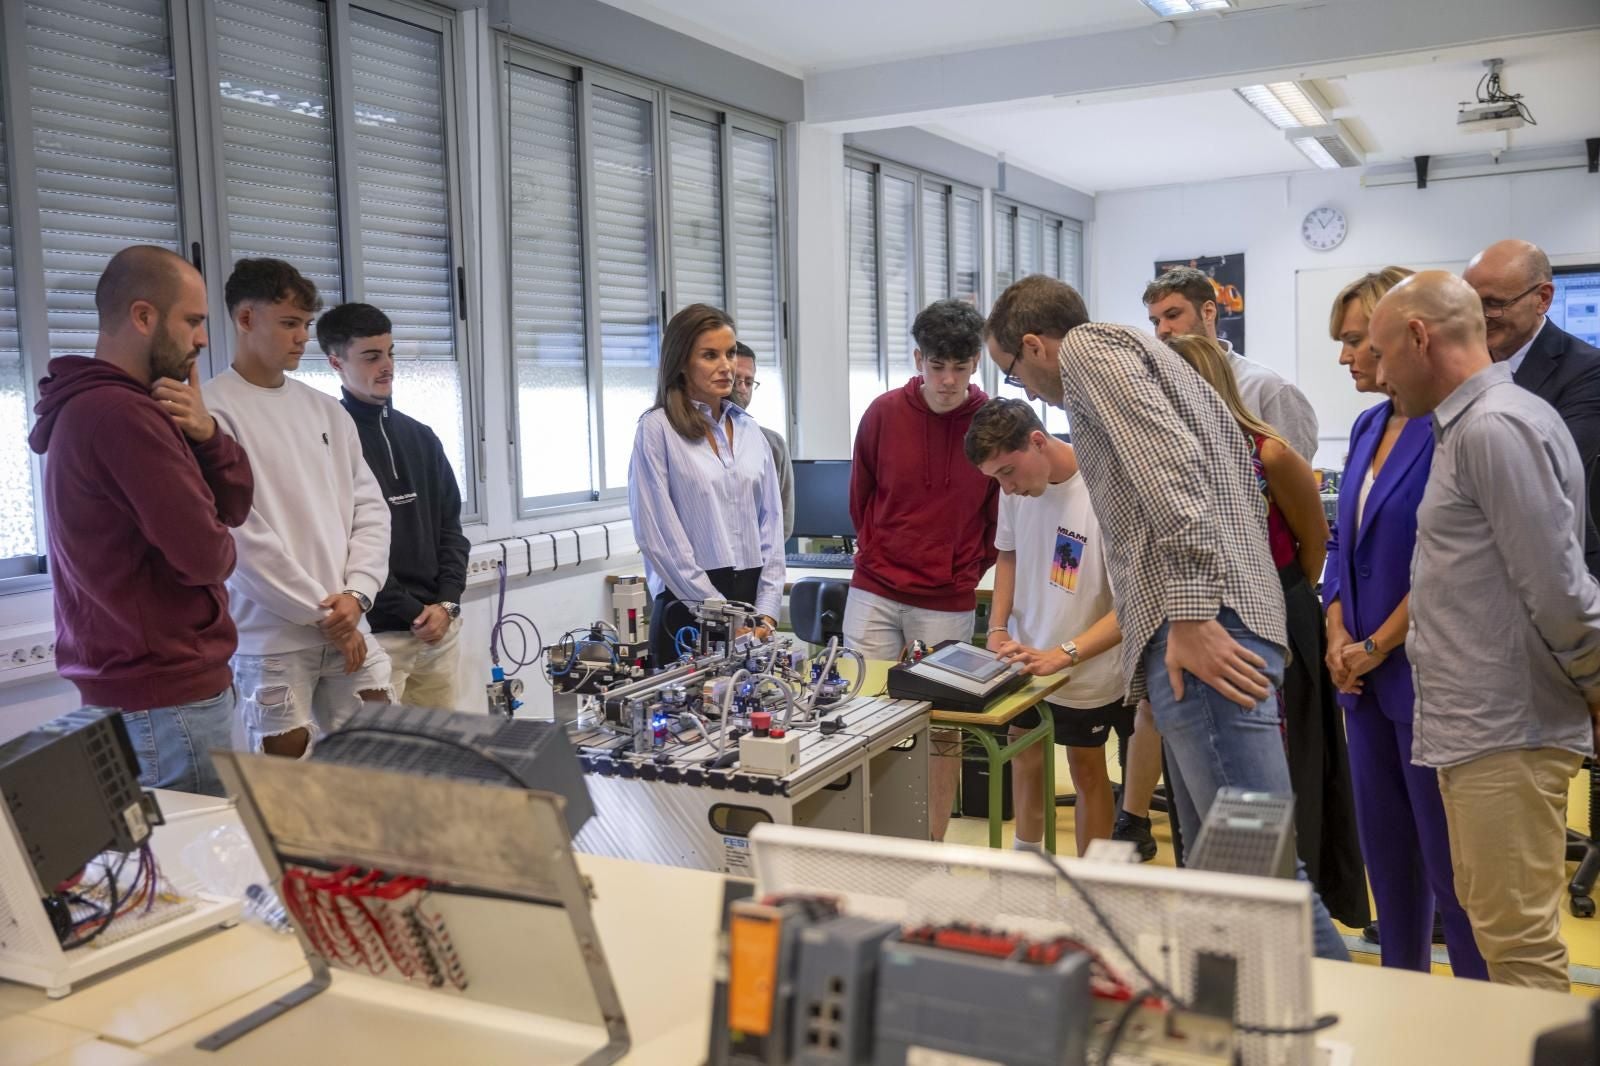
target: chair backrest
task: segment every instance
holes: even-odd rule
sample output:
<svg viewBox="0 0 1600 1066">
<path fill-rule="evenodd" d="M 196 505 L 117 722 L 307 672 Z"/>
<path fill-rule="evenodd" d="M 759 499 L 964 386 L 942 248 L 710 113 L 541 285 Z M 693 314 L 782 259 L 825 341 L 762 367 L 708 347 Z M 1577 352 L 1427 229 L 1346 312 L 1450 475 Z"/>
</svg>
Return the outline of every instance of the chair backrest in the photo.
<svg viewBox="0 0 1600 1066">
<path fill-rule="evenodd" d="M 793 631 L 801 640 L 814 645 L 825 645 L 831 637 L 843 635 L 842 627 L 849 586 L 848 581 L 814 576 L 802 578 L 794 583 L 790 592 L 790 620 Z"/>
</svg>

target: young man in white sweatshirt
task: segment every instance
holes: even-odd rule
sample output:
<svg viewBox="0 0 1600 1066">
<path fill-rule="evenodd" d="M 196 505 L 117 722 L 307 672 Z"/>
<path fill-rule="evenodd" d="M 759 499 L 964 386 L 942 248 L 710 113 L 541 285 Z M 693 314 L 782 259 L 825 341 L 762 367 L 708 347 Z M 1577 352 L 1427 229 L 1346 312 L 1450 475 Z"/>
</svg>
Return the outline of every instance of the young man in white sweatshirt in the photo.
<svg viewBox="0 0 1600 1066">
<path fill-rule="evenodd" d="M 275 259 L 240 259 L 225 286 L 225 302 L 236 332 L 233 366 L 204 385 L 203 399 L 221 426 L 246 449 L 256 474 L 256 492 L 248 520 L 233 532 L 239 562 L 227 585 L 240 642 L 232 667 L 249 749 L 298 758 L 317 736 L 337 728 L 363 701 L 389 699 L 389 661 L 364 618 L 387 575 L 390 532 L 389 511 L 362 451 L 356 426 L 338 400 L 285 375 L 299 365 L 320 300 L 314 285 L 289 264 Z"/>
</svg>

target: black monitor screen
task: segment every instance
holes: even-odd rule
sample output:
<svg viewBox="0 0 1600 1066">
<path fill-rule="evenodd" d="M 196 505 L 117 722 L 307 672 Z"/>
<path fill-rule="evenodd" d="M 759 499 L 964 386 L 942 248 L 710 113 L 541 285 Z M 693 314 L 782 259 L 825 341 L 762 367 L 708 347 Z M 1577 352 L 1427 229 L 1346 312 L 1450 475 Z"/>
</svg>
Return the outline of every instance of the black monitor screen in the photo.
<svg viewBox="0 0 1600 1066">
<path fill-rule="evenodd" d="M 854 537 L 855 531 L 849 508 L 851 460 L 795 460 L 793 464 L 793 480 L 795 499 L 794 535 L 800 537 Z"/>
</svg>

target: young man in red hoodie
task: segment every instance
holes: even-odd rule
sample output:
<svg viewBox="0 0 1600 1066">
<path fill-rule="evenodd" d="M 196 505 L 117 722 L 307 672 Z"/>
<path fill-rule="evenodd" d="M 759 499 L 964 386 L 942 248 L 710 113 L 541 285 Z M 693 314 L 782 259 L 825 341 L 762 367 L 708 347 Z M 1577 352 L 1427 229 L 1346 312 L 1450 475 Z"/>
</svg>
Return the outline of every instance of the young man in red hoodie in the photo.
<svg viewBox="0 0 1600 1066">
<path fill-rule="evenodd" d="M 57 633 L 55 656 L 60 674 L 78 687 L 85 704 L 121 713 L 139 760 L 141 785 L 224 795 L 209 752 L 230 746 L 235 704 L 229 662 L 237 641 L 224 582 L 235 566 L 235 550 L 229 527 L 239 526 L 250 513 L 254 482 L 246 454 L 218 425 L 201 400 L 196 361 L 206 342 L 206 289 L 200 274 L 180 256 L 157 246 L 131 246 L 110 259 L 95 293 L 99 325 L 94 358 L 67 356 L 52 359 L 41 382 L 30 446 L 45 457 L 44 492 Z"/>
<path fill-rule="evenodd" d="M 975 414 L 988 398 L 971 380 L 982 351 L 984 318 L 965 301 L 946 299 L 923 308 L 913 323 L 918 375 L 872 402 L 858 426 L 853 455 L 850 507 L 859 545 L 843 625 L 845 643 L 869 659 L 897 660 L 912 641 L 972 640 L 977 584 L 996 560 L 997 485 L 965 460 L 963 440 Z M 958 741 L 942 736 L 930 765 L 930 829 L 933 840 L 942 840 L 950 818 L 960 765 Z"/>
</svg>

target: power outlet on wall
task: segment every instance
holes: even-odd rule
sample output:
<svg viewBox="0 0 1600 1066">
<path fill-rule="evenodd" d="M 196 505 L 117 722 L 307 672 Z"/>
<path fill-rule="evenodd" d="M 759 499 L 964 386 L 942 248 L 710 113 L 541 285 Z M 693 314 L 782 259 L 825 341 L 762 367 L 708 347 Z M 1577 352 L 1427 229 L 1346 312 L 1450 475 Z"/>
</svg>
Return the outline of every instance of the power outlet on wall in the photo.
<svg viewBox="0 0 1600 1066">
<path fill-rule="evenodd" d="M 55 635 L 53 626 L 36 624 L 0 628 L 0 684 L 15 680 L 46 674 L 54 671 Z"/>
</svg>

